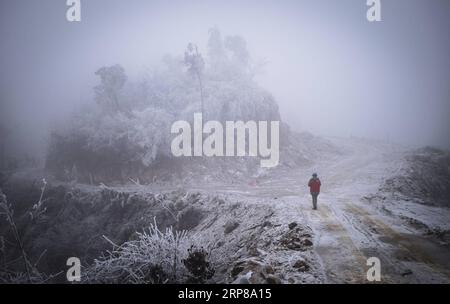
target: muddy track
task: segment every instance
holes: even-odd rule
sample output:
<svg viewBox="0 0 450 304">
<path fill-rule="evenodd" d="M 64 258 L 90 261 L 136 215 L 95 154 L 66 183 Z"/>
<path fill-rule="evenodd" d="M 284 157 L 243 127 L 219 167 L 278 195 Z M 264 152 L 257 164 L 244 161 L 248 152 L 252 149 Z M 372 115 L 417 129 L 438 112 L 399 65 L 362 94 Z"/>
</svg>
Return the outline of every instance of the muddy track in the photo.
<svg viewBox="0 0 450 304">
<path fill-rule="evenodd" d="M 449 282 L 450 274 L 450 262 L 448 249 L 422 236 L 404 232 L 397 230 L 395 226 L 390 225 L 382 220 L 378 215 L 369 213 L 363 206 L 351 205 L 347 203 L 341 211 L 346 215 L 341 217 L 349 225 L 362 234 L 363 238 L 359 241 L 361 250 L 365 252 L 369 255 L 379 257 L 384 269 L 384 280 L 388 282 L 419 283 L 432 281 L 437 282 Z"/>
<path fill-rule="evenodd" d="M 365 268 L 366 258 L 354 243 L 346 229 L 338 219 L 334 215 L 328 206 L 323 206 L 316 212 L 312 210 L 308 213 L 309 221 L 315 232 L 315 249 L 322 262 L 326 275 L 327 283 L 361 283 L 366 281 Z"/>
</svg>

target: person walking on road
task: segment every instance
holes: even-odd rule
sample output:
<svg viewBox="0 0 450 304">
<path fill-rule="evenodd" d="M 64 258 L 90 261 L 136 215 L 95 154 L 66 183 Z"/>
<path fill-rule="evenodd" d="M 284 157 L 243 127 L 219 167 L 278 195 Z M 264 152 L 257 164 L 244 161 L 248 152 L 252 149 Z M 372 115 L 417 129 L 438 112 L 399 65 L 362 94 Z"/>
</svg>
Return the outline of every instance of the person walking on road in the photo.
<svg viewBox="0 0 450 304">
<path fill-rule="evenodd" d="M 310 189 L 310 192 L 312 196 L 313 209 L 316 210 L 317 210 L 317 199 L 320 192 L 321 182 L 317 175 L 317 173 L 313 173 L 312 178 L 309 180 L 308 185 Z"/>
</svg>

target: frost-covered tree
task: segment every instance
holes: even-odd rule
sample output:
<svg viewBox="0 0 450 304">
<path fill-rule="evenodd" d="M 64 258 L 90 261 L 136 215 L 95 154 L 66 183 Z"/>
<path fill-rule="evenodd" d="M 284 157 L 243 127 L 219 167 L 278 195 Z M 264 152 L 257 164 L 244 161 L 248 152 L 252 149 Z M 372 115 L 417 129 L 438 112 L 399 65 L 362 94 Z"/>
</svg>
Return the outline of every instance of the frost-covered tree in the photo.
<svg viewBox="0 0 450 304">
<path fill-rule="evenodd" d="M 226 59 L 226 51 L 224 45 L 222 36 L 220 30 L 216 27 L 209 29 L 208 50 L 208 54 L 209 64 L 213 72 L 219 72 L 222 67 L 225 63 Z"/>
<path fill-rule="evenodd" d="M 201 54 L 199 53 L 198 48 L 195 44 L 189 43 L 186 50 L 184 54 L 184 62 L 188 69 L 188 72 L 195 76 L 199 83 L 200 94 L 201 104 L 201 113 L 205 112 L 204 111 L 204 104 L 203 83 L 202 79 L 203 77 L 203 72 L 205 67 L 205 63 L 203 58 Z"/>
<path fill-rule="evenodd" d="M 247 48 L 247 43 L 243 37 L 236 35 L 223 37 L 218 28 L 215 27 L 209 30 L 208 49 L 208 73 L 212 80 L 223 81 L 232 81 L 238 78 L 242 81 L 252 79 L 255 74 L 259 71 L 263 65 L 260 61 L 254 66 Z"/>
<path fill-rule="evenodd" d="M 120 65 L 115 65 L 107 67 L 102 67 L 94 73 L 99 76 L 102 83 L 94 88 L 96 96 L 96 100 L 100 107 L 107 113 L 111 114 L 119 112 L 125 113 L 129 115 L 129 111 L 120 100 L 120 94 L 123 87 L 127 80 L 124 68 Z"/>
<path fill-rule="evenodd" d="M 226 37 L 224 42 L 225 46 L 232 54 L 232 60 L 241 65 L 244 67 L 247 67 L 249 63 L 249 58 L 250 58 L 245 39 L 240 36 L 236 35 L 234 36 L 228 36 Z"/>
</svg>

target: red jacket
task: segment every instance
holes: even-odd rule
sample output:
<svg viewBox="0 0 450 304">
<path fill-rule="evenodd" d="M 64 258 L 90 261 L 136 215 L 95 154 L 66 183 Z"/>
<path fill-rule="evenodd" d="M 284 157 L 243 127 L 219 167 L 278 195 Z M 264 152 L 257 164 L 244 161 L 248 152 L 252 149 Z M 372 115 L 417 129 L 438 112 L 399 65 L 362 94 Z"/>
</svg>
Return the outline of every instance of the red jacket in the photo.
<svg viewBox="0 0 450 304">
<path fill-rule="evenodd" d="M 311 178 L 309 181 L 308 185 L 310 188 L 310 192 L 313 193 L 319 193 L 320 191 L 320 189 L 321 183 L 319 178 Z"/>
</svg>

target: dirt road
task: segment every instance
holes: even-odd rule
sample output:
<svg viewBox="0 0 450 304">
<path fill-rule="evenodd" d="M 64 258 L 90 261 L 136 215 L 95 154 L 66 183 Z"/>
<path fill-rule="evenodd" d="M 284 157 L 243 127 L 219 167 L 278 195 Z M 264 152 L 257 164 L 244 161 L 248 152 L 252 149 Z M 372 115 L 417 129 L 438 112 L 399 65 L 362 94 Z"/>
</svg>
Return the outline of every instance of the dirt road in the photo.
<svg viewBox="0 0 450 304">
<path fill-rule="evenodd" d="M 260 181 L 256 186 L 237 189 L 233 187 L 221 189 L 217 192 L 230 193 L 261 199 L 277 211 L 276 217 L 284 222 L 303 221 L 313 229 L 315 237 L 314 248 L 322 265 L 326 283 L 367 283 L 367 258 L 376 257 L 381 261 L 381 283 L 450 283 L 450 252 L 449 248 L 409 227 L 400 219 L 384 215 L 362 198 L 371 193 L 375 193 L 384 178 L 397 172 L 402 166 L 401 156 L 402 151 L 383 143 L 378 146 L 368 142 L 342 141 L 335 143 L 344 148 L 345 153 L 325 161 L 320 161 L 307 172 L 290 171 L 273 178 Z M 311 198 L 306 185 L 313 171 L 318 172 L 323 184 L 318 211 L 312 210 Z"/>
<path fill-rule="evenodd" d="M 278 195 L 277 210 L 282 214 L 298 213 L 308 220 L 307 225 L 311 227 L 315 234 L 315 251 L 321 260 L 327 283 L 368 283 L 366 275 L 368 268 L 366 264 L 369 257 L 378 257 L 381 262 L 381 281 L 385 283 L 450 283 L 450 250 L 436 241 L 426 237 L 406 226 L 401 220 L 383 215 L 367 202 L 362 200 L 363 196 L 375 192 L 385 176 L 395 173 L 402 165 L 398 157 L 401 152 L 385 146 L 377 147 L 362 142 L 356 145 L 352 143 L 346 155 L 322 163 L 311 169 L 318 172 L 323 184 L 322 192 L 319 198 L 319 207 L 317 211 L 312 210 L 311 199 L 306 186 L 306 179 L 301 173 L 282 182 L 278 181 L 279 191 L 273 184 L 270 191 L 273 195 Z M 298 195 L 283 195 L 289 187 L 300 190 Z"/>
</svg>

